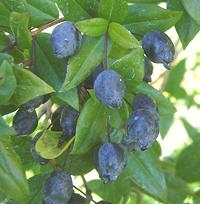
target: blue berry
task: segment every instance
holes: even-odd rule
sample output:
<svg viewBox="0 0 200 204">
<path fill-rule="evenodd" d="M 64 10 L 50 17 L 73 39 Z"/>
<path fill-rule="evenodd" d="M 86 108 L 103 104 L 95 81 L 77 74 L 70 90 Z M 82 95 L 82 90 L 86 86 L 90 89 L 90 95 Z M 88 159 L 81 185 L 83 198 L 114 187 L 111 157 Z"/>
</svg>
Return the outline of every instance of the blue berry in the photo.
<svg viewBox="0 0 200 204">
<path fill-rule="evenodd" d="M 148 83 L 152 81 L 151 76 L 153 72 L 153 66 L 150 60 L 146 57 L 144 57 L 144 69 L 145 73 L 143 79 L 144 82 Z"/>
<path fill-rule="evenodd" d="M 109 183 L 115 181 L 121 173 L 123 170 L 126 164 L 127 160 L 126 153 L 122 146 L 120 144 L 114 143 L 105 143 L 107 144 L 103 144 L 98 151 L 97 156 L 97 169 L 100 177 L 105 183 Z"/>
<path fill-rule="evenodd" d="M 70 175 L 62 171 L 56 171 L 49 177 L 47 179 L 44 186 L 44 199 L 46 204 L 67 204 L 68 202 L 71 198 L 73 194 L 73 185 L 72 180 Z"/>
<path fill-rule="evenodd" d="M 144 109 L 139 109 L 135 111 L 134 111 L 129 118 L 128 123 L 127 135 L 123 138 L 123 144 L 128 147 L 129 152 L 130 151 L 145 150 L 155 141 L 159 134 L 159 121 L 157 116 L 154 112 Z"/>
<path fill-rule="evenodd" d="M 174 60 L 175 50 L 174 46 L 171 40 L 165 33 L 158 30 L 154 30 L 146 33 L 145 34 L 142 40 L 142 46 L 147 57 L 152 61 L 156 63 L 161 63 L 163 64 L 165 68 L 169 69 L 170 68 L 169 64 Z"/>
<path fill-rule="evenodd" d="M 106 70 L 102 72 L 101 72 L 96 79 L 94 85 L 94 91 L 97 98 L 102 104 L 108 107 L 113 108 L 120 108 L 123 104 L 123 100 L 125 89 L 125 85 L 123 81 L 121 76 L 116 72 L 112 70 Z"/>
<path fill-rule="evenodd" d="M 74 24 L 75 23 L 69 22 L 64 22 L 55 27 L 52 33 L 51 38 L 51 42 L 54 55 L 58 58 L 62 58 L 74 55 L 76 51 L 80 49 L 82 37 L 80 32 L 77 29 Z"/>
</svg>

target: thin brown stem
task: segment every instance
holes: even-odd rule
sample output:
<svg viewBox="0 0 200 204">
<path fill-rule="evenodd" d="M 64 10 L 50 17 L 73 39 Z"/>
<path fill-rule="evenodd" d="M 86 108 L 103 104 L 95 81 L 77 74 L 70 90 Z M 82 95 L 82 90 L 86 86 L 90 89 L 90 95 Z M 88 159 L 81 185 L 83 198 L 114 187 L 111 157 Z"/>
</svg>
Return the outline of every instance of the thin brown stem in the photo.
<svg viewBox="0 0 200 204">
<path fill-rule="evenodd" d="M 91 191 L 88 187 L 87 182 L 84 176 L 82 174 L 81 177 L 83 181 L 86 191 L 86 197 L 88 201 L 88 203 L 91 203 L 89 202 L 93 200 L 91 193 Z"/>
<path fill-rule="evenodd" d="M 104 35 L 104 53 L 103 66 L 105 70 L 107 69 L 108 65 L 108 33 L 107 31 Z"/>
<path fill-rule="evenodd" d="M 32 36 L 36 36 L 36 35 L 44 30 L 57 24 L 64 21 L 66 19 L 63 17 L 58 19 L 57 19 L 50 22 L 44 25 L 43 25 L 36 30 L 32 31 L 31 32 Z"/>
</svg>

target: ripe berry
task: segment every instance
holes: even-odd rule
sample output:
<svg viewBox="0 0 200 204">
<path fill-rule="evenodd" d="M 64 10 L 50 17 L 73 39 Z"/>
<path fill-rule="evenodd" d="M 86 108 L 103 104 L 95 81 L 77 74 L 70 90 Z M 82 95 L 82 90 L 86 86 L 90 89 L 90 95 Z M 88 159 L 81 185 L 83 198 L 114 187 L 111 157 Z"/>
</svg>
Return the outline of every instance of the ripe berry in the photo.
<svg viewBox="0 0 200 204">
<path fill-rule="evenodd" d="M 103 144 L 98 151 L 97 156 L 97 170 L 101 179 L 106 183 L 109 183 L 116 180 L 121 173 L 125 166 L 127 161 L 126 153 L 122 146 L 120 144 L 114 143 L 105 143 L 107 144 Z"/>
<path fill-rule="evenodd" d="M 72 180 L 70 175 L 62 171 L 56 171 L 48 178 L 47 179 L 44 186 L 44 199 L 46 204 L 67 204 L 68 202 L 71 198 L 73 194 L 73 187 Z"/>
<path fill-rule="evenodd" d="M 69 105 L 65 105 L 61 113 L 60 124 L 61 127 L 63 132 L 66 137 L 70 138 L 75 135 L 77 121 L 79 114 L 79 112 L 70 106 Z"/>
<path fill-rule="evenodd" d="M 154 30 L 146 33 L 145 34 L 142 40 L 142 46 L 144 50 L 145 53 L 150 60 L 156 63 L 161 63 L 163 64 L 165 68 L 169 69 L 169 64 L 174 60 L 175 50 L 174 46 L 171 40 L 165 33 L 158 30 Z"/>
<path fill-rule="evenodd" d="M 148 83 L 152 81 L 151 76 L 153 72 L 153 66 L 150 60 L 146 57 L 144 57 L 144 69 L 145 73 L 143 79 L 144 82 Z"/>
<path fill-rule="evenodd" d="M 43 132 L 38 132 L 32 140 L 31 147 L 31 151 L 32 155 L 39 164 L 43 165 L 49 162 L 48 161 L 48 160 L 43 158 L 36 152 L 35 147 L 36 143 L 42 135 Z"/>
<path fill-rule="evenodd" d="M 47 96 L 40 96 L 38 97 L 37 97 L 29 101 L 21 106 L 21 107 L 26 108 L 31 108 L 36 109 L 37 108 L 44 103 L 47 102 L 48 98 Z"/>
<path fill-rule="evenodd" d="M 141 109 L 145 109 L 156 113 L 157 111 L 157 107 L 153 100 L 148 96 L 144 94 L 137 94 L 134 98 L 132 105 L 133 109 L 136 110 Z"/>
<path fill-rule="evenodd" d="M 159 132 L 159 123 L 157 115 L 156 116 L 154 112 L 144 109 L 139 109 L 135 111 L 134 111 L 130 117 L 129 116 L 128 125 L 127 134 L 123 139 L 123 144 L 128 147 L 128 150 L 131 151 L 141 150 L 145 150 L 155 141 L 158 136 Z"/>
<path fill-rule="evenodd" d="M 116 72 L 112 70 L 105 70 L 99 74 L 94 83 L 94 91 L 97 98 L 102 104 L 111 108 L 119 108 L 122 106 L 123 102 L 123 98 L 125 90 L 125 86 L 123 81 L 120 75 Z"/>
<path fill-rule="evenodd" d="M 81 44 L 82 37 L 80 32 L 77 29 L 74 24 L 75 23 L 69 22 L 64 22 L 55 27 L 52 33 L 51 38 L 51 42 L 54 55 L 58 58 L 62 58 L 66 57 L 71 56 L 80 48 Z"/>
<path fill-rule="evenodd" d="M 31 108 L 19 108 L 19 110 L 18 110 L 13 118 L 13 123 L 12 125 L 15 130 L 18 136 L 19 135 L 26 135 L 30 134 L 36 129 L 38 122 L 38 120 L 37 115 L 35 110 Z"/>
</svg>

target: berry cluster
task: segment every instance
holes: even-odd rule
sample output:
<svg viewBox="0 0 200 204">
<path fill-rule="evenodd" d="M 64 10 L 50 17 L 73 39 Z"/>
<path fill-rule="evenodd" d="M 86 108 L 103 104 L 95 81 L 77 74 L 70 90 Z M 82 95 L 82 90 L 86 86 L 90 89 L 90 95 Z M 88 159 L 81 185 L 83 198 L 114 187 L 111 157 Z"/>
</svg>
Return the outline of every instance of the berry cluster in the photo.
<svg viewBox="0 0 200 204">
<path fill-rule="evenodd" d="M 144 151 L 151 146 L 158 136 L 159 132 L 159 114 L 157 106 L 152 98 L 144 94 L 136 93 L 130 108 L 132 112 L 129 117 L 127 124 L 127 131 L 121 142 L 117 143 L 110 141 L 101 145 L 96 152 L 95 157 L 96 168 L 100 177 L 105 183 L 109 183 L 115 181 L 124 169 L 127 163 L 127 156 L 128 152 L 132 152 L 140 150 Z M 106 69 L 101 63 L 85 81 L 82 85 L 85 89 L 93 89 L 97 100 L 104 106 L 110 109 L 118 109 L 123 106 L 126 86 L 121 75 L 115 71 Z M 142 40 L 142 46 L 146 55 L 144 58 L 145 66 L 144 65 L 145 73 L 143 81 L 147 83 L 151 82 L 151 77 L 153 70 L 153 66 L 151 62 L 163 64 L 169 70 L 169 65 L 172 61 L 175 53 L 173 44 L 167 35 L 160 31 L 155 30 L 146 33 Z M 44 199 L 47 204 L 73 204 L 77 203 L 82 204 L 87 203 L 86 198 L 74 193 L 73 188 L 72 180 L 70 175 L 60 170 L 55 170 L 45 182 L 44 191 Z M 56 27 L 53 31 L 51 37 L 51 42 L 54 55 L 59 58 L 69 57 L 73 55 L 81 48 L 82 36 L 73 22 L 64 22 Z M 58 146 L 66 142 L 76 134 L 76 128 L 79 112 L 67 104 L 59 107 L 52 115 L 51 120 L 51 130 L 62 132 Z M 25 135 L 30 134 L 36 129 L 38 121 L 35 109 L 46 101 L 43 97 L 39 97 L 21 106 L 17 112 L 13 119 L 13 125 L 18 135 Z M 31 151 L 34 158 L 41 164 L 45 164 L 49 161 L 41 157 L 35 150 L 35 144 L 42 135 L 43 132 L 38 132 L 32 141 Z M 106 201 L 102 201 L 98 204 L 110 204 Z"/>
</svg>

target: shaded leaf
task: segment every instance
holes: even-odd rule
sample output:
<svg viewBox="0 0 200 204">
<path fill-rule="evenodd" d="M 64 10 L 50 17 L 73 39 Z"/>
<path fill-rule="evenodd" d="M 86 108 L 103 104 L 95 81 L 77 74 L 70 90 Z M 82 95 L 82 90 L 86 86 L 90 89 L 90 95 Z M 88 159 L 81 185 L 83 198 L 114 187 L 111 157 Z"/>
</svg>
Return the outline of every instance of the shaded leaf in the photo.
<svg viewBox="0 0 200 204">
<path fill-rule="evenodd" d="M 0 137 L 3 136 L 11 136 L 16 134 L 15 130 L 6 123 L 2 117 L 0 117 Z"/>
</svg>

